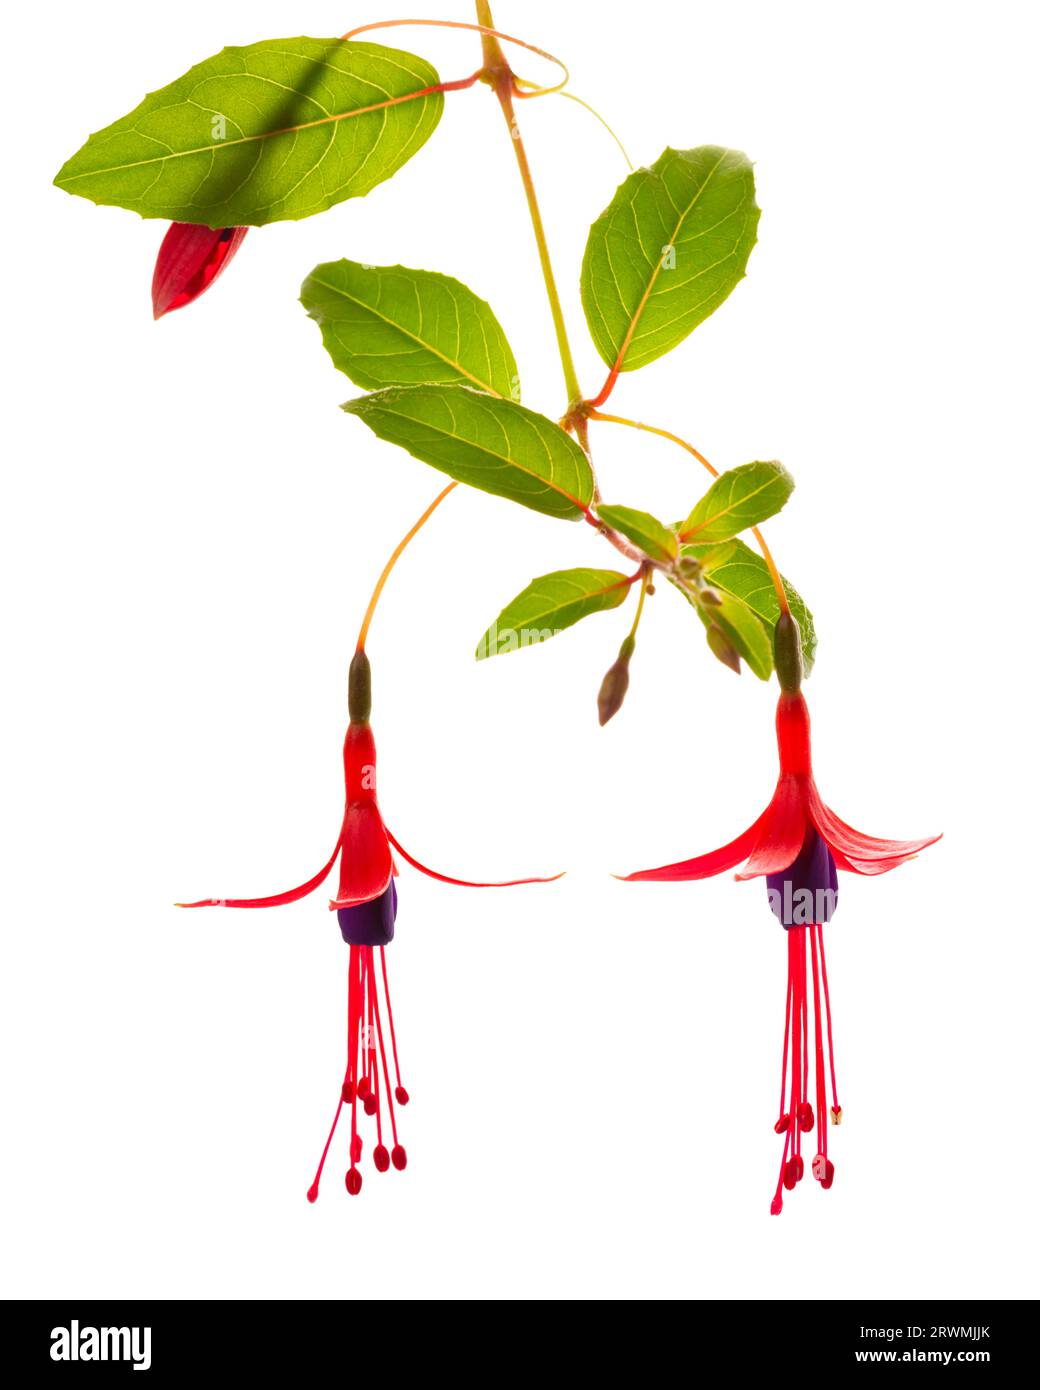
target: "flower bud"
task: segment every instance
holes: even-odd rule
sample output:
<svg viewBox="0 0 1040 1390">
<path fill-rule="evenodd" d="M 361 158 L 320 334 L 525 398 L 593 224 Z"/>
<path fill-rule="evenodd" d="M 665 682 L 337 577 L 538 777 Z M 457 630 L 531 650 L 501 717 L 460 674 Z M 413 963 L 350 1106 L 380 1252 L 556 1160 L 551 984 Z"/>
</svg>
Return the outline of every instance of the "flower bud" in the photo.
<svg viewBox="0 0 1040 1390">
<path fill-rule="evenodd" d="M 602 727 L 617 713 L 623 703 L 629 684 L 629 664 L 635 648 L 634 638 L 630 634 L 621 645 L 618 658 L 605 675 L 598 694 L 599 723 Z"/>
<path fill-rule="evenodd" d="M 721 628 L 713 625 L 707 631 L 707 641 L 710 649 L 720 662 L 739 675 L 741 671 L 740 655 Z"/>
<path fill-rule="evenodd" d="M 195 300 L 216 280 L 236 253 L 249 228 L 243 227 L 214 228 L 174 222 L 169 228 L 160 247 L 153 276 L 152 289 L 153 313 L 156 319 Z"/>
<path fill-rule="evenodd" d="M 351 723 L 363 724 L 368 722 L 371 712 L 371 670 L 369 661 L 364 650 L 358 650 L 353 657 L 349 670 L 348 687 L 348 706 Z"/>
<path fill-rule="evenodd" d="M 778 619 L 774 631 L 773 642 L 775 667 L 779 684 L 782 690 L 789 693 L 796 693 L 800 690 L 803 674 L 803 665 L 800 630 L 797 622 L 789 612 L 783 612 Z"/>
</svg>

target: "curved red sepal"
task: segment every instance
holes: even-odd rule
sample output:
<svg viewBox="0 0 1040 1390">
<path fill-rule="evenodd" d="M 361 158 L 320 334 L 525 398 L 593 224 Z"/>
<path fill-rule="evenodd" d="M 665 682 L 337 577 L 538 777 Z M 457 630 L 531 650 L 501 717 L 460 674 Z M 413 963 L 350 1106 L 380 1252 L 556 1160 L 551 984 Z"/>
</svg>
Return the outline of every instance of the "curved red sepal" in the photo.
<svg viewBox="0 0 1040 1390">
<path fill-rule="evenodd" d="M 874 838 L 854 829 L 837 816 L 822 800 L 815 785 L 809 784 L 806 800 L 809 817 L 834 854 L 847 862 L 847 866 L 852 872 L 875 874 L 888 871 L 941 839 L 941 834 L 916 840 L 902 841 Z M 868 868 L 858 867 L 864 864 L 874 864 L 885 867 Z"/>
<path fill-rule="evenodd" d="M 565 876 L 565 871 L 548 877 L 531 877 L 505 881 L 489 882 L 473 882 L 444 875 L 427 867 L 406 851 L 388 829 L 384 827 L 388 840 L 407 862 L 424 874 L 438 881 L 453 885 L 479 888 L 519 886 L 524 884 L 553 882 Z"/>
<path fill-rule="evenodd" d="M 248 229 L 244 226 L 213 229 L 192 224 L 173 222 L 169 228 L 160 247 L 152 280 L 153 318 L 158 319 L 167 313 L 191 303 L 210 287 L 236 253 Z"/>
<path fill-rule="evenodd" d="M 618 877 L 625 881 L 684 881 L 710 877 L 733 867 L 745 860 L 751 852 L 768 813 L 768 809 L 749 828 L 728 844 L 702 855 L 683 861 Z"/>
<path fill-rule="evenodd" d="M 741 881 L 787 869 L 798 856 L 804 842 L 807 818 L 804 795 L 804 782 L 799 778 L 787 775 L 781 777 L 773 797 L 761 822 L 761 830 L 747 862 L 735 878 Z"/>
<path fill-rule="evenodd" d="M 195 908 L 215 905 L 236 908 L 263 908 L 283 905 L 299 900 L 316 890 L 325 880 L 332 869 L 341 846 L 341 840 L 337 840 L 336 845 L 329 859 L 323 867 L 315 876 L 300 886 L 278 894 L 266 897 L 253 899 L 209 899 L 186 903 L 176 903 L 175 906 L 182 908 Z"/>
<path fill-rule="evenodd" d="M 344 818 L 341 842 L 343 847 L 339 891 L 330 904 L 330 910 L 353 906 L 373 900 L 385 891 L 393 874 L 393 862 L 386 831 L 377 805 L 373 799 L 348 805 Z"/>
</svg>

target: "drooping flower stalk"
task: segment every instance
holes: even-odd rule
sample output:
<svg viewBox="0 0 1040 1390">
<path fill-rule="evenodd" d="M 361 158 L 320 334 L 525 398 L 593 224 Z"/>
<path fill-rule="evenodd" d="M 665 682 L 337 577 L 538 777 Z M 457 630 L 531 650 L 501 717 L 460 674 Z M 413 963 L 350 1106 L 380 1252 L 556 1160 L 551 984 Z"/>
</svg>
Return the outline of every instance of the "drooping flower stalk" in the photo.
<svg viewBox="0 0 1040 1390">
<path fill-rule="evenodd" d="M 347 1057 L 332 1124 L 307 1199 L 317 1200 L 322 1172 L 345 1104 L 350 1107 L 351 1129 L 345 1188 L 350 1195 L 359 1194 L 363 1181 L 358 1167 L 363 1149 L 357 1107 L 375 1120 L 374 1166 L 378 1172 L 406 1169 L 407 1153 L 399 1138 L 395 1105 L 405 1106 L 410 1098 L 401 1081 L 396 1031 L 390 1001 L 385 949 L 394 939 L 398 902 L 393 848 L 416 869 L 439 881 L 465 887 L 502 887 L 553 880 L 549 878 L 523 878 L 500 882 L 476 882 L 448 876 L 429 869 L 405 850 L 385 826 L 377 797 L 375 741 L 370 722 L 372 698 L 371 669 L 364 645 L 383 587 L 404 550 L 455 486 L 447 486 L 403 537 L 380 574 L 362 623 L 357 648 L 350 667 L 348 690 L 349 723 L 343 746 L 345 802 L 340 832 L 330 858 L 316 874 L 298 887 L 258 899 L 206 899 L 177 906 L 196 908 L 216 905 L 244 909 L 278 906 L 294 902 L 319 889 L 339 860 L 339 886 L 329 905 L 336 912 L 341 936 L 348 947 Z M 395 1084 L 391 1086 L 384 1029 L 385 1017 L 394 1065 Z M 383 1124 L 384 1106 L 392 1144 L 388 1148 Z"/>
</svg>

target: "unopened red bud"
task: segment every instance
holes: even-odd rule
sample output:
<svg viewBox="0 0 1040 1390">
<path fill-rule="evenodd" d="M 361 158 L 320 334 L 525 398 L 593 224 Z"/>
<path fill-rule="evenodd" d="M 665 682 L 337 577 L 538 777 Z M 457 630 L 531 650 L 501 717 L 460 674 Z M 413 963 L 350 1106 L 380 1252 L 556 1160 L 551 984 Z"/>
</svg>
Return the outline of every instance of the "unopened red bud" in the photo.
<svg viewBox="0 0 1040 1390">
<path fill-rule="evenodd" d="M 707 632 L 707 640 L 710 650 L 720 662 L 739 675 L 741 671 L 741 663 L 739 654 L 726 635 L 719 627 L 712 625 Z"/>
<path fill-rule="evenodd" d="M 152 290 L 153 312 L 156 319 L 195 300 L 212 284 L 234 256 L 248 229 L 244 227 L 229 227 L 214 229 L 203 226 L 174 222 L 169 228 L 161 245 L 153 275 Z"/>
</svg>

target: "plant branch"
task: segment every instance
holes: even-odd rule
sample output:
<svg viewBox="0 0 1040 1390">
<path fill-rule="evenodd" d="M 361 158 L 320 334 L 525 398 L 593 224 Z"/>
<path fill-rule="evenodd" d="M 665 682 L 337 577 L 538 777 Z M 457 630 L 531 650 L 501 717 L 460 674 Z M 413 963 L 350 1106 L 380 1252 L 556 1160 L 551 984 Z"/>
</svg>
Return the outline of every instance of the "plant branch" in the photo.
<svg viewBox="0 0 1040 1390">
<path fill-rule="evenodd" d="M 580 402 L 582 396 L 571 351 L 541 214 L 530 168 L 513 106 L 514 76 L 502 49 L 494 27 L 488 0 L 476 0 L 476 10 L 481 29 L 484 58 L 484 77 L 494 91 L 509 129 L 536 242 L 539 260 L 551 311 L 560 359 L 570 408 Z"/>
<path fill-rule="evenodd" d="M 586 418 L 625 426 L 653 434 L 673 442 L 695 457 L 713 477 L 719 477 L 719 471 L 690 443 L 670 431 L 616 415 L 603 413 L 590 407 L 586 412 Z M 752 531 L 770 575 L 782 613 L 790 613 L 790 608 L 783 582 L 770 550 L 759 528 L 753 526 Z"/>
</svg>

